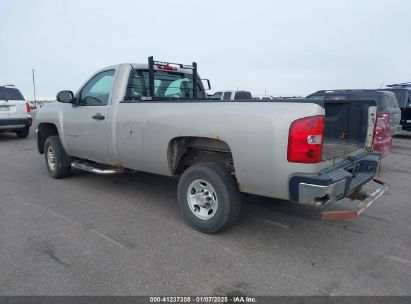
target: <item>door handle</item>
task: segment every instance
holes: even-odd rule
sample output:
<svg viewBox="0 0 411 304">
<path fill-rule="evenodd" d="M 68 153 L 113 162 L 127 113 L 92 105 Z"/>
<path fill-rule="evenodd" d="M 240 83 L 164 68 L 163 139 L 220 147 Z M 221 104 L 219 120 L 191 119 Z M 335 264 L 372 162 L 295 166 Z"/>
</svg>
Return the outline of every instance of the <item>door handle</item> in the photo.
<svg viewBox="0 0 411 304">
<path fill-rule="evenodd" d="M 97 113 L 91 117 L 96 120 L 104 120 L 105 118 L 106 117 L 100 114 L 101 113 Z"/>
</svg>

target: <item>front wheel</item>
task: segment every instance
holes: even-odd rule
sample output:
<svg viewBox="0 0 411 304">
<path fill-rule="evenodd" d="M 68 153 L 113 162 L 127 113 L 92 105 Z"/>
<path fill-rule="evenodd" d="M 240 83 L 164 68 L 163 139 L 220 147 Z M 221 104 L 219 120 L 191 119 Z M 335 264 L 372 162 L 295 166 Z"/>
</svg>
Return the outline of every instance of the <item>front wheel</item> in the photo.
<svg viewBox="0 0 411 304">
<path fill-rule="evenodd" d="M 69 176 L 71 173 L 71 158 L 67 154 L 64 149 L 58 136 L 51 136 L 46 139 L 44 149 L 44 153 L 46 166 L 50 176 L 57 179 L 63 178 Z"/>
<path fill-rule="evenodd" d="M 181 177 L 178 186 L 178 202 L 180 211 L 187 223 L 197 230 L 206 233 L 214 233 L 218 232 L 234 223 L 239 216 L 241 204 L 239 190 L 235 180 L 228 171 L 218 164 L 212 163 L 203 163 L 194 165 L 186 170 Z"/>
</svg>

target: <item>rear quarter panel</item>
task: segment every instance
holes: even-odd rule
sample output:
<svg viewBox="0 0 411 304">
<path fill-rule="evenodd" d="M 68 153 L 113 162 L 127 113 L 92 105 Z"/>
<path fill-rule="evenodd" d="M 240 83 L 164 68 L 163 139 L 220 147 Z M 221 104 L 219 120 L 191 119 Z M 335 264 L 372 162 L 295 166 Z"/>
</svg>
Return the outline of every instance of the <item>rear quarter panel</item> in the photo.
<svg viewBox="0 0 411 304">
<path fill-rule="evenodd" d="M 318 172 L 318 164 L 306 164 L 288 163 L 287 158 L 288 137 L 289 127 L 294 120 L 307 116 L 324 114 L 324 110 L 320 105 L 307 103 L 243 102 L 153 102 L 119 103 L 116 109 L 114 139 L 112 147 L 114 162 L 131 169 L 166 175 L 171 175 L 167 157 L 168 144 L 174 137 L 187 136 L 207 137 L 222 140 L 228 144 L 232 152 L 236 174 L 240 189 L 244 192 L 285 199 L 289 199 L 288 182 L 292 174 L 299 173 L 309 174 Z"/>
</svg>

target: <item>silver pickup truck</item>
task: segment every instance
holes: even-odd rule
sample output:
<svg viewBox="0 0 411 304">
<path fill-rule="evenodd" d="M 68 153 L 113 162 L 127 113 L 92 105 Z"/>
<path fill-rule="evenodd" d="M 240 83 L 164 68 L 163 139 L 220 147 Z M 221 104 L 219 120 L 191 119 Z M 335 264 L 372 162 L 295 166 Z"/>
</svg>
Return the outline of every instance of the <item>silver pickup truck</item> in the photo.
<svg viewBox="0 0 411 304">
<path fill-rule="evenodd" d="M 230 225 L 238 218 L 240 211 L 240 192 L 287 200 L 297 203 L 321 206 L 350 196 L 365 199 L 368 205 L 384 192 L 383 186 L 370 195 L 357 195 L 363 186 L 373 179 L 380 162 L 380 154 L 371 151 L 376 115 L 375 102 L 336 101 L 290 100 L 265 101 L 245 100 L 227 102 L 207 99 L 202 81 L 197 73 L 197 64 L 187 65 L 155 61 L 150 56 L 148 64 L 121 64 L 101 69 L 89 78 L 76 94 L 70 91 L 62 91 L 57 96 L 58 101 L 42 108 L 37 114 L 36 140 L 39 152 L 45 155 L 45 161 L 49 174 L 55 178 L 67 178 L 73 168 L 101 174 L 108 174 L 134 170 L 169 176 L 179 176 L 178 191 L 178 203 L 181 213 L 187 222 L 197 230 L 208 233 L 214 233 Z"/>
</svg>

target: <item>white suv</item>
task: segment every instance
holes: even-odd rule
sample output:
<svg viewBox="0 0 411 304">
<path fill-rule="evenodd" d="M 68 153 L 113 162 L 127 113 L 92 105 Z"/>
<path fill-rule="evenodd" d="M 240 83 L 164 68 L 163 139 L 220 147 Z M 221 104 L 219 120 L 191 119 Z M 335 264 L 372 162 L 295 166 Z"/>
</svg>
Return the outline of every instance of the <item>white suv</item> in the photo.
<svg viewBox="0 0 411 304">
<path fill-rule="evenodd" d="M 32 124 L 32 118 L 30 114 L 30 107 L 23 96 L 18 89 L 11 85 L 6 85 L 4 86 L 0 86 L 0 133 L 5 132 L 15 132 L 19 138 L 23 138 L 27 137 L 29 133 L 29 129 Z"/>
</svg>

